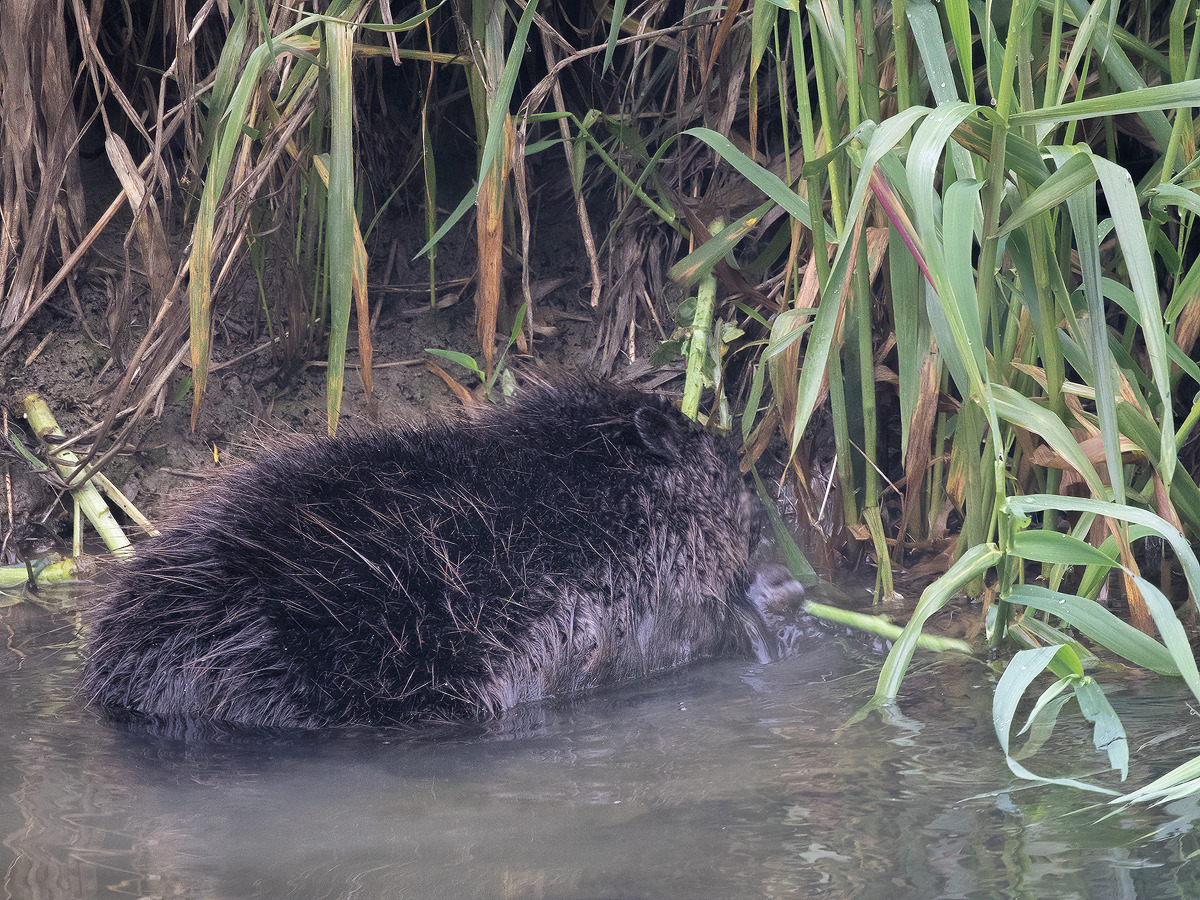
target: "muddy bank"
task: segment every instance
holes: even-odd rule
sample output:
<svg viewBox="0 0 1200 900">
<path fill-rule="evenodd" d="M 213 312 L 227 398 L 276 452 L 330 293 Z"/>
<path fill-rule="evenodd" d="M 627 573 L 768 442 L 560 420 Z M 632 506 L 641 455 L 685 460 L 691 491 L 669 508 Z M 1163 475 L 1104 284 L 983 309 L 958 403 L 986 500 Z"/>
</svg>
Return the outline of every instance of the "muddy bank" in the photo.
<svg viewBox="0 0 1200 900">
<path fill-rule="evenodd" d="M 215 298 L 211 374 L 195 430 L 191 426 L 190 370 L 185 359 L 158 397 L 156 408 L 137 422 L 102 471 L 149 517 L 159 519 L 209 472 L 251 453 L 281 431 L 323 432 L 326 428 L 326 372 L 322 347 L 312 344 L 300 359 L 282 359 L 262 311 L 257 278 L 244 263 L 232 296 Z M 429 347 L 479 355 L 474 318 L 474 230 L 463 224 L 439 246 L 437 308 L 431 308 L 426 260 L 413 258 L 425 239 L 419 217 L 389 211 L 382 217 L 370 243 L 370 297 L 372 317 L 374 404 L 368 404 L 361 377 L 355 325 L 351 326 L 340 426 L 392 425 L 462 403 L 429 363 L 436 363 L 468 389 L 479 387 L 467 370 L 428 354 Z M 130 281 L 141 296 L 121 297 L 127 257 L 122 241 L 130 223 L 117 218 L 74 283 L 74 297 L 64 289 L 44 306 L 0 358 L 0 387 L 10 421 L 19 426 L 24 397 L 35 392 L 46 400 L 68 438 L 98 427 L 109 412 L 113 390 L 125 373 L 120 361 L 144 334 L 150 311 L 143 281 L 135 271 Z M 568 205 L 558 214 L 545 211 L 531 253 L 534 346 L 522 354 L 515 347 L 509 360 L 517 370 L 543 367 L 588 371 L 595 353 L 598 314 L 588 303 L 588 272 L 578 228 Z M 43 521 L 58 532 L 65 526 L 65 509 L 54 510 L 54 492 L 14 454 L 4 456 L 14 494 L 4 512 L 5 554 L 12 563 L 11 532 L 29 521 Z M 89 191 L 90 204 L 103 209 L 117 189 L 98 166 Z M 522 295 L 519 276 L 510 280 L 508 319 L 499 323 L 498 332 L 507 336 Z M 111 334 L 109 324 L 129 302 L 141 310 L 126 333 Z M 644 372 L 656 335 L 642 335 L 634 364 Z M 88 436 L 79 442 L 85 451 L 94 440 Z M 281 282 L 265 290 L 288 290 Z"/>
</svg>

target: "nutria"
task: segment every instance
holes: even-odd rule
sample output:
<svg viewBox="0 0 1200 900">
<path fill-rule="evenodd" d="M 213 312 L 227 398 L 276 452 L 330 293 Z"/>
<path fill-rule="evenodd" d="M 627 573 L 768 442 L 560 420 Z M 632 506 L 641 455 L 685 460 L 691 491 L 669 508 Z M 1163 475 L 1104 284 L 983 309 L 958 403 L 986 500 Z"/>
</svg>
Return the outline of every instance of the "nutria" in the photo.
<svg viewBox="0 0 1200 900">
<path fill-rule="evenodd" d="M 304 727 L 490 717 L 525 701 L 561 696 L 674 668 L 704 656 L 752 653 L 763 647 L 763 621 L 746 594 L 760 508 L 740 473 L 735 452 L 657 397 L 603 382 L 582 381 L 531 390 L 477 417 L 331 438 L 286 440 L 208 486 L 159 536 L 146 541 L 87 617 L 91 632 L 81 688 L 83 697 L 117 714 L 269 726 Z"/>
</svg>

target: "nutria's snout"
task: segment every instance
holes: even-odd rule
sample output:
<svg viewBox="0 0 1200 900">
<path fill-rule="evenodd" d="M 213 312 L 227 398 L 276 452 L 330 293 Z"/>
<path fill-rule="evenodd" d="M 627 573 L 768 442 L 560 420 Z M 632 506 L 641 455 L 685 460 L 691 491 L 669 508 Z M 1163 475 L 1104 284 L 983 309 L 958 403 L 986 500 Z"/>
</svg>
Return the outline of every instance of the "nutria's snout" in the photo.
<svg viewBox="0 0 1200 900">
<path fill-rule="evenodd" d="M 757 642 L 756 649 L 761 661 L 774 660 L 795 651 L 789 628 L 801 611 L 805 596 L 805 589 L 785 565 L 774 563 L 756 565 L 753 578 L 747 590 L 747 600 L 761 618 L 763 625 L 761 641 Z"/>
<path fill-rule="evenodd" d="M 753 603 L 764 615 L 770 612 L 781 614 L 793 611 L 804 600 L 805 588 L 792 574 L 786 566 L 778 563 L 769 563 L 756 566 L 753 580 L 748 590 L 748 595 Z"/>
</svg>

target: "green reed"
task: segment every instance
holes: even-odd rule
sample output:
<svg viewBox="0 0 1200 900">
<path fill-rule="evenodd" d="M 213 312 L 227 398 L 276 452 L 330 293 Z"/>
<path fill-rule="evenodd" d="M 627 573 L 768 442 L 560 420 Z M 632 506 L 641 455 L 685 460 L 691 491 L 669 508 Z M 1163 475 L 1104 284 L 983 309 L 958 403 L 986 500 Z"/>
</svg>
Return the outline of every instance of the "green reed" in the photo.
<svg viewBox="0 0 1200 900">
<path fill-rule="evenodd" d="M 1035 706 L 1041 732 L 1073 695 L 1119 772 L 1128 765 L 1118 722 L 1089 674 L 1074 629 L 1138 665 L 1179 676 L 1200 696 L 1194 661 L 1175 612 L 1139 571 L 1135 546 L 1149 538 L 1165 541 L 1195 594 L 1200 573 L 1187 541 L 1200 536 L 1200 488 L 1179 456 L 1200 418 L 1199 367 L 1189 358 L 1200 332 L 1200 266 L 1187 248 L 1199 209 L 1194 109 L 1200 102 L 1195 10 L 1190 2 L 1153 2 L 1129 11 L 1110 2 L 1019 0 L 1006 4 L 919 0 L 759 0 L 746 10 L 686 1 L 682 20 L 668 21 L 666 3 L 599 5 L 593 46 L 578 47 L 556 34 L 537 3 L 477 2 L 457 25 L 455 54 L 441 54 L 429 26 L 450 11 L 412 3 L 402 26 L 373 24 L 371 3 L 340 0 L 323 15 L 239 7 L 210 93 L 204 138 L 206 173 L 191 255 L 192 351 L 197 398 L 203 392 L 215 265 L 246 233 L 243 198 L 269 183 L 257 166 L 300 160 L 304 216 L 296 244 L 317 316 L 330 332 L 330 424 L 336 420 L 350 308 L 365 322 L 365 260 L 348 164 L 348 68 L 369 28 L 425 35 L 405 58 L 427 65 L 464 69 L 477 141 L 477 185 L 439 225 L 433 195 L 435 109 L 421 105 L 428 251 L 475 205 L 480 267 L 477 321 L 484 379 L 491 378 L 506 245 L 515 246 L 515 213 L 528 199 L 513 174 L 523 156 L 563 145 L 591 266 L 637 227 L 661 227 L 679 249 L 668 274 L 685 287 L 705 284 L 704 310 L 688 322 L 688 405 L 704 418 L 698 387 L 712 385 L 709 420 L 725 421 L 728 357 L 749 361 L 742 436 L 761 447 L 766 429 L 781 428 L 798 482 L 814 480 L 803 452 L 818 408 L 830 408 L 837 502 L 822 513 L 878 562 L 880 595 L 892 592 L 891 567 L 919 558 L 948 560 L 883 667 L 873 707 L 896 702 L 921 626 L 932 613 L 963 592 L 988 600 L 988 643 L 1019 648 L 997 691 L 994 715 L 999 741 L 1010 752 L 1015 711 L 1036 673 L 1049 669 L 1058 679 Z M 628 90 L 564 95 L 562 74 L 595 58 L 598 83 L 619 67 Z M 890 391 L 899 404 L 901 470 L 888 473 L 880 432 Z M 730 208 L 706 209 L 698 196 L 733 171 L 747 189 Z M 597 252 L 586 210 L 597 184 L 615 213 Z M 1153 151 L 1136 180 L 1117 158 L 1118 131 Z M 1094 601 L 1107 584 L 1129 596 L 1132 625 L 1121 623 Z M 717 273 L 757 282 L 741 297 L 708 299 Z M 1153 796 L 1195 788 L 1193 770 L 1182 767 Z M 547 73 L 529 74 L 525 61 L 536 28 Z M 1014 772 L 1035 777 L 1009 755 Z"/>
<path fill-rule="evenodd" d="M 813 248 L 805 263 L 818 271 L 819 303 L 798 307 L 803 271 L 791 277 L 792 305 L 777 316 L 763 356 L 794 452 L 823 396 L 831 403 L 838 454 L 837 474 L 846 524 L 876 546 L 881 569 L 886 568 L 876 455 L 878 388 L 872 334 L 871 235 L 887 247 L 890 288 L 886 322 L 894 341 L 905 486 L 900 531 L 889 534 L 897 558 L 944 543 L 946 503 L 962 511 L 953 567 L 923 594 L 912 622 L 885 664 L 873 706 L 895 702 L 922 622 L 962 590 L 990 599 L 989 642 L 1023 645 L 1020 671 L 1050 669 L 1061 678 L 1037 707 L 1048 723 L 1062 706 L 1050 699 L 1071 690 L 1118 770 L 1126 771 L 1118 721 L 1083 667 L 1078 646 L 1056 622 L 1070 625 L 1138 664 L 1177 674 L 1196 692 L 1195 662 L 1170 604 L 1139 575 L 1133 542 L 1153 534 L 1169 542 L 1196 595 L 1196 560 L 1182 534 L 1200 536 L 1196 483 L 1177 456 L 1197 417 L 1177 429 L 1173 411 L 1182 384 L 1193 394 L 1200 372 L 1187 353 L 1195 339 L 1197 264 L 1185 251 L 1198 203 L 1193 108 L 1200 104 L 1195 14 L 1187 4 L 1171 3 L 1170 31 L 1153 46 L 1124 29 L 1106 4 L 1020 0 L 1009 5 L 970 6 L 963 0 L 853 4 L 814 0 L 805 9 L 783 2 L 760 5 L 751 24 L 767 61 L 793 74 L 794 108 L 781 109 L 781 129 L 798 124 L 805 162 L 799 189 L 767 179 L 758 164 L 709 133 L 695 132 L 785 209 L 802 194 Z M 1138 184 L 1114 159 L 1114 116 L 1134 116 L 1160 155 Z M 997 693 L 996 726 L 1006 752 L 1016 703 L 1030 681 L 1009 667 Z M 1120 573 L 1135 627 L 1126 626 L 1093 602 L 1109 571 Z M 1082 572 L 1079 594 L 1061 590 L 1067 566 Z M 789 39 L 782 44 L 761 38 L 761 15 Z M 1035 777 L 1009 756 L 1014 772 Z M 789 350 L 806 340 L 802 360 Z M 1041 575 L 1052 588 L 1025 583 Z M 1080 140 L 1086 129 L 1101 149 Z"/>
</svg>

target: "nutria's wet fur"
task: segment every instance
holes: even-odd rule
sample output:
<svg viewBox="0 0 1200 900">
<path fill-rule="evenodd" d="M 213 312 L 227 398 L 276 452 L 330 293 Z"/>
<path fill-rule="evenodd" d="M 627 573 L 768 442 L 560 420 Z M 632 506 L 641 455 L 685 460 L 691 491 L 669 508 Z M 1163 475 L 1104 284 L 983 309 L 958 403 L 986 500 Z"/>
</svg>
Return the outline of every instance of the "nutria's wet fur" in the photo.
<svg viewBox="0 0 1200 900">
<path fill-rule="evenodd" d="M 158 537 L 147 541 L 89 616 L 90 643 L 81 689 L 87 701 L 137 716 L 291 727 L 393 723 L 495 715 L 517 704 L 647 675 L 718 654 L 752 654 L 763 622 L 746 596 L 751 550 L 757 535 L 758 505 L 739 472 L 734 452 L 658 398 L 602 382 L 581 382 L 530 391 L 476 419 L 340 437 L 286 442 L 215 482 Z"/>
</svg>

